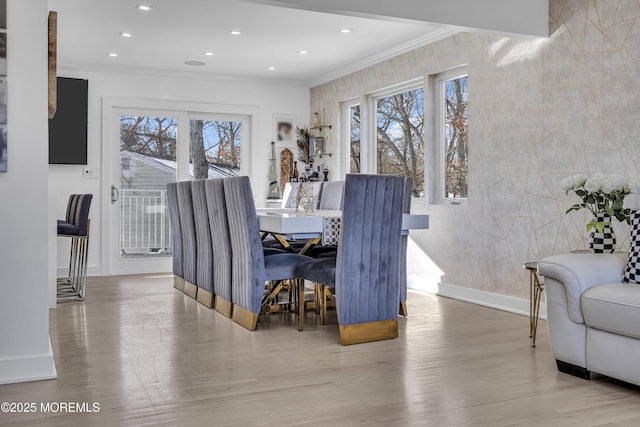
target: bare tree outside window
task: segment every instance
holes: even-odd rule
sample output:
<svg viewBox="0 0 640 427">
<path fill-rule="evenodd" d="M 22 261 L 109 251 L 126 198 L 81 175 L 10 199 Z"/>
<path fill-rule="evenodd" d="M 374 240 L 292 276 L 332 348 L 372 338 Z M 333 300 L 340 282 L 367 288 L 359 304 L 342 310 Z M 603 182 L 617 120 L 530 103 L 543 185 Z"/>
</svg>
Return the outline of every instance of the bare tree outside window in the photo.
<svg viewBox="0 0 640 427">
<path fill-rule="evenodd" d="M 468 198 L 468 76 L 458 78 L 444 81 L 444 103 L 445 113 L 444 134 L 445 154 L 444 163 L 445 171 L 444 184 L 445 198 Z"/>
<path fill-rule="evenodd" d="M 356 105 L 349 107 L 350 123 L 350 173 L 361 173 L 361 144 L 360 105 Z"/>
<path fill-rule="evenodd" d="M 155 189 L 158 185 L 162 187 L 166 185 L 166 180 L 161 180 L 157 183 L 146 168 L 132 167 L 131 155 L 140 155 L 150 159 L 175 162 L 176 156 L 177 119 L 168 117 L 155 117 L 124 115 L 120 117 L 120 142 L 121 188 L 150 189 Z M 175 181 L 175 172 L 171 179 Z"/>
<path fill-rule="evenodd" d="M 377 99 L 377 174 L 387 174 L 402 175 L 413 179 L 413 196 L 418 197 L 424 195 L 424 139 L 423 135 L 424 123 L 424 90 L 420 88 Z"/>
<path fill-rule="evenodd" d="M 193 174 L 195 179 L 205 179 L 209 177 L 209 165 L 214 165 L 229 168 L 234 170 L 239 175 L 241 158 L 240 154 L 242 133 L 241 126 L 241 122 L 233 121 L 207 120 L 191 120 L 190 126 L 191 146 L 191 161 L 193 165 Z"/>
</svg>

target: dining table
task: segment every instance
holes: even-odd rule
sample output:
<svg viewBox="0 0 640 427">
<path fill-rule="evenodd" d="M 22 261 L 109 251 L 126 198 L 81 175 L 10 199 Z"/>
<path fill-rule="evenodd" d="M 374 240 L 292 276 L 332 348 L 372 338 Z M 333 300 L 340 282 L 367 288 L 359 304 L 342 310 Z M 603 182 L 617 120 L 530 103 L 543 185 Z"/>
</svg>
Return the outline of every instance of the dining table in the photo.
<svg viewBox="0 0 640 427">
<path fill-rule="evenodd" d="M 338 228 L 342 211 L 329 210 L 317 210 L 306 212 L 294 209 L 280 208 L 257 208 L 257 213 L 260 230 L 264 238 L 271 234 L 285 249 L 294 250 L 289 243 L 293 239 L 307 242 L 297 253 L 304 254 L 311 248 L 321 242 L 323 238 L 323 233 L 327 228 L 328 224 Z M 409 234 L 410 230 L 429 229 L 429 214 L 403 214 L 402 231 L 403 236 Z"/>
<path fill-rule="evenodd" d="M 297 252 L 302 255 L 319 243 L 328 244 L 337 244 L 338 233 L 340 224 L 341 211 L 335 211 L 317 210 L 306 212 L 294 209 L 276 208 L 258 208 L 257 212 L 259 227 L 263 239 L 270 235 L 274 237 L 284 249 L 296 252 L 290 243 L 292 240 L 307 241 Z M 429 229 L 429 216 L 425 214 L 403 214 L 402 228 L 401 235 L 408 235 L 411 230 Z M 298 330 L 302 330 L 304 323 L 304 281 L 299 281 L 298 288 L 298 303 L 296 309 L 298 320 Z M 271 301 L 280 290 L 281 284 L 268 291 L 264 302 Z"/>
</svg>

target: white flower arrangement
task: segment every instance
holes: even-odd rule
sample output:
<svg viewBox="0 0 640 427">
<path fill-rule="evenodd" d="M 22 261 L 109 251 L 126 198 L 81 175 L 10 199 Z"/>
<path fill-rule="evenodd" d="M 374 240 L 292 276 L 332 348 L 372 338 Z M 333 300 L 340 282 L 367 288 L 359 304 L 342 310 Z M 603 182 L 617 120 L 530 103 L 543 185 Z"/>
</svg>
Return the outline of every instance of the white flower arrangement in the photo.
<svg viewBox="0 0 640 427">
<path fill-rule="evenodd" d="M 640 193 L 640 180 L 634 180 L 630 182 L 622 176 L 618 174 L 604 175 L 606 174 L 597 173 L 589 177 L 583 174 L 573 175 L 561 181 L 561 188 L 568 194 L 571 190 L 582 199 L 582 203 L 575 204 L 566 211 L 567 214 L 572 211 L 582 209 L 587 209 L 595 215 L 601 213 L 607 214 L 610 217 L 629 223 L 630 209 L 623 209 L 624 199 L 630 193 Z M 598 223 L 595 218 L 586 225 L 587 231 L 595 227 L 601 232 L 601 228 L 611 223 Z"/>
</svg>

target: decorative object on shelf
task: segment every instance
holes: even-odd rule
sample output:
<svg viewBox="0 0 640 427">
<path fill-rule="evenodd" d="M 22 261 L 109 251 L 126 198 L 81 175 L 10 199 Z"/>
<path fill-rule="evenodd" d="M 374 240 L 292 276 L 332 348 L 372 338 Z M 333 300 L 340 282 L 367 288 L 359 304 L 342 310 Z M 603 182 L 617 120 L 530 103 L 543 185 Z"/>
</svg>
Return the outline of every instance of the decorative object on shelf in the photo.
<svg viewBox="0 0 640 427">
<path fill-rule="evenodd" d="M 309 152 L 309 143 L 311 136 L 308 128 L 300 128 L 300 127 L 296 129 L 297 137 L 298 157 L 298 161 L 299 161 L 308 165 L 310 163 Z"/>
<path fill-rule="evenodd" d="M 314 112 L 313 114 L 313 118 L 312 127 L 315 128 L 319 127 L 321 125 L 318 112 Z"/>
<path fill-rule="evenodd" d="M 303 211 L 306 213 L 313 211 L 317 202 L 317 200 L 311 187 L 301 184 L 298 189 L 295 201 L 296 211 Z"/>
<path fill-rule="evenodd" d="M 595 216 L 586 226 L 586 230 L 590 232 L 589 239 L 589 247 L 595 253 L 613 252 L 615 248 L 615 238 L 611 224 L 611 218 L 614 217 L 619 221 L 629 222 L 630 209 L 624 209 L 624 198 L 632 192 L 637 193 L 640 188 L 640 181 L 634 181 L 629 183 L 625 178 L 618 174 L 605 175 L 600 173 L 596 173 L 590 177 L 586 175 L 574 175 L 563 180 L 561 184 L 562 188 L 567 194 L 572 191 L 581 198 L 582 202 L 574 205 L 567 209 L 566 214 L 574 210 L 587 209 Z"/>
<path fill-rule="evenodd" d="M 295 135 L 294 131 L 296 128 L 296 117 L 287 115 L 281 115 L 277 114 L 279 115 L 274 115 L 273 121 L 274 133 L 273 140 L 277 141 L 279 146 L 288 146 L 293 147 L 295 142 Z"/>
<path fill-rule="evenodd" d="M 323 181 L 327 182 L 328 180 L 329 169 L 325 166 L 324 166 L 322 171 L 324 176 L 324 177 Z"/>
<path fill-rule="evenodd" d="M 317 156 L 321 156 L 323 155 L 324 145 L 324 138 L 322 137 L 311 137 L 309 140 L 309 155 L 310 157 Z"/>
<path fill-rule="evenodd" d="M 589 236 L 589 248 L 595 253 L 611 253 L 615 251 L 616 239 L 612 228 L 611 217 L 605 213 L 596 213 L 594 218 L 595 222 L 595 226 L 592 227 Z"/>
<path fill-rule="evenodd" d="M 297 161 L 294 161 L 293 164 L 293 169 L 292 173 L 290 177 L 290 182 L 298 182 L 299 180 L 299 174 L 297 165 Z"/>
<path fill-rule="evenodd" d="M 285 185 L 290 179 L 293 174 L 294 163 L 293 158 L 293 154 L 290 149 L 284 148 L 280 153 L 280 194 L 283 194 Z"/>
<path fill-rule="evenodd" d="M 278 185 L 277 167 L 276 163 L 275 152 L 275 142 L 271 140 L 271 158 L 269 161 L 269 171 L 268 175 L 269 183 L 269 188 L 267 196 L 267 199 L 280 199 L 280 189 Z"/>
</svg>

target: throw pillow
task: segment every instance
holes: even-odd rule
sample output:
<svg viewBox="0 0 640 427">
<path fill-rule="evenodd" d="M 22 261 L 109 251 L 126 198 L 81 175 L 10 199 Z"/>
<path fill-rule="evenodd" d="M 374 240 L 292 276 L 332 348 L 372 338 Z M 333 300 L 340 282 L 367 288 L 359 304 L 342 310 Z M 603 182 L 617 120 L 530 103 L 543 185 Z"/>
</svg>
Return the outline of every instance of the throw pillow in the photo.
<svg viewBox="0 0 640 427">
<path fill-rule="evenodd" d="M 640 284 L 640 210 L 635 210 L 631 212 L 631 230 L 630 243 L 627 266 L 625 268 L 622 281 L 628 283 Z"/>
</svg>

